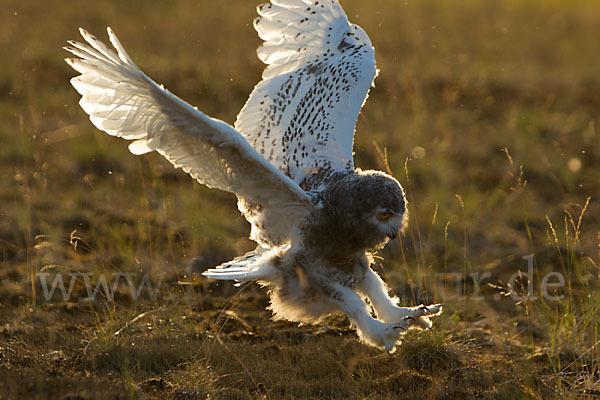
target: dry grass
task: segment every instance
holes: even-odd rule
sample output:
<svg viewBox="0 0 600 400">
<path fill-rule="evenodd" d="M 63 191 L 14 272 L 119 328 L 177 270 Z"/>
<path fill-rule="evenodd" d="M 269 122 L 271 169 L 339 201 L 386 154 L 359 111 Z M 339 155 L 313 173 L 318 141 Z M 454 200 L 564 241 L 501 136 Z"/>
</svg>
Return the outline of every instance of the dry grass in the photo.
<svg viewBox="0 0 600 400">
<path fill-rule="evenodd" d="M 600 150 L 598 136 L 600 54 L 597 43 L 600 5 L 592 0 L 405 1 L 342 1 L 350 17 L 367 31 L 375 44 L 381 75 L 359 120 L 356 148 L 357 165 L 364 168 L 389 168 L 408 190 L 411 218 L 407 236 L 385 248 L 382 272 L 404 304 L 444 300 L 451 309 L 437 319 L 432 332 L 412 333 L 393 357 L 359 344 L 344 317 L 332 316 L 323 327 L 302 327 L 270 320 L 265 293 L 252 285 L 241 288 L 203 281 L 194 272 L 226 260 L 252 247 L 247 238 L 248 224 L 236 213 L 234 196 L 200 187 L 157 155 L 133 158 L 122 141 L 97 133 L 77 105 L 78 97 L 67 81 L 74 73 L 62 62 L 65 40 L 76 38 L 78 25 L 100 35 L 109 23 L 145 72 L 208 114 L 232 122 L 263 70 L 252 49 L 260 43 L 251 26 L 255 6 L 246 0 L 149 2 L 53 2 L 5 0 L 0 18 L 0 49 L 4 59 L 0 73 L 0 294 L 0 399 L 176 398 L 390 398 L 476 398 L 503 399 L 600 398 L 600 266 Z M 48 301 L 38 273 L 46 273 L 50 283 L 59 273 L 72 293 L 65 300 L 58 289 Z M 549 272 L 561 273 L 565 283 L 542 292 L 542 281 Z M 129 292 L 147 277 L 157 296 L 145 289 L 137 302 Z M 534 254 L 531 274 L 510 280 L 518 270 L 528 273 L 527 255 Z M 108 293 L 103 288 L 103 275 L 109 285 L 120 280 Z"/>
</svg>

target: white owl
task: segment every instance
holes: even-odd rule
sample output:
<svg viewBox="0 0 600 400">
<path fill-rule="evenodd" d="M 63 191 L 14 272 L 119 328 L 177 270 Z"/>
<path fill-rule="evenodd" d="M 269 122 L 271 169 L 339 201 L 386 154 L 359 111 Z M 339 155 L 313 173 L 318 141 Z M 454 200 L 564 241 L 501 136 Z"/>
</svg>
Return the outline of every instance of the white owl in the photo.
<svg viewBox="0 0 600 400">
<path fill-rule="evenodd" d="M 151 80 L 133 62 L 109 27 L 108 36 L 117 53 L 81 28 L 81 33 L 87 44 L 72 41 L 64 48 L 78 57 L 65 60 L 81 74 L 70 81 L 82 97 L 80 104 L 95 126 L 109 134 L 133 141 L 128 147 L 134 155 L 157 151 L 202 184 L 237 194 L 239 209 L 252 226 L 250 238 L 258 243 L 256 250 L 203 273 L 207 278 L 243 281 L 255 280 L 269 289 L 273 316 L 303 323 L 314 323 L 332 312 L 341 311 L 347 314 L 364 342 L 391 352 L 409 327 L 431 327 L 430 318 L 442 312 L 442 305 L 399 307 L 382 280 L 370 267 L 372 260 L 368 251 L 382 247 L 404 229 L 407 218 L 406 201 L 402 187 L 395 178 L 381 172 L 355 169 L 353 163 L 353 135 L 358 114 L 376 75 L 374 50 L 367 34 L 358 26 L 350 23 L 337 0 L 273 0 L 261 6 L 253 25 L 264 42 L 258 49 L 258 56 L 267 65 L 262 80 L 255 88 L 233 126 L 207 116 Z"/>
</svg>

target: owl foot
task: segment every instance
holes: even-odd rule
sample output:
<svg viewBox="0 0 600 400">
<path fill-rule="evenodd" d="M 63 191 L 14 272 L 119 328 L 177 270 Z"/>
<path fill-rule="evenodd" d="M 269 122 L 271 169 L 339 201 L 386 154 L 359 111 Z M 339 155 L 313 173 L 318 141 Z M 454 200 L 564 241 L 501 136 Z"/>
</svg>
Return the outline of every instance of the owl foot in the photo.
<svg viewBox="0 0 600 400">
<path fill-rule="evenodd" d="M 413 317 L 406 317 L 402 320 L 395 323 L 381 323 L 379 332 L 376 335 L 380 337 L 372 338 L 372 341 L 379 344 L 390 354 L 394 353 L 396 349 L 396 345 L 400 342 L 402 337 L 409 329 L 414 322 Z"/>
<path fill-rule="evenodd" d="M 395 306 L 384 315 L 381 316 L 381 319 L 387 322 L 398 321 L 403 321 L 409 318 L 410 322 L 409 328 L 415 328 L 426 329 L 431 328 L 432 325 L 431 318 L 440 315 L 443 310 L 444 304 L 437 304 L 426 306 L 422 305 L 414 307 L 399 307 Z"/>
<path fill-rule="evenodd" d="M 408 313 L 409 317 L 412 317 L 413 324 L 410 326 L 413 327 L 423 329 L 428 329 L 432 327 L 431 317 L 437 316 L 441 314 L 443 310 L 444 304 L 436 304 L 427 306 L 421 305 L 416 307 L 408 308 Z"/>
</svg>

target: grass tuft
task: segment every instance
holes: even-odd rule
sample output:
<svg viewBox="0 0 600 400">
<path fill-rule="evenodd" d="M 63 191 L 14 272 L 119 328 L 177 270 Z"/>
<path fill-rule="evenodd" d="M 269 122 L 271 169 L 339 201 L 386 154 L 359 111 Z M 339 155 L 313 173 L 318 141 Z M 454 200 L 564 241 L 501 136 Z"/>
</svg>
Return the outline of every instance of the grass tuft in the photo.
<svg viewBox="0 0 600 400">
<path fill-rule="evenodd" d="M 420 372 L 422 371 L 430 373 L 438 371 L 449 371 L 460 367 L 469 361 L 469 352 L 468 348 L 450 340 L 439 332 L 428 331 L 415 334 L 410 334 L 405 340 L 400 348 L 399 356 L 404 364 L 408 367 Z"/>
</svg>

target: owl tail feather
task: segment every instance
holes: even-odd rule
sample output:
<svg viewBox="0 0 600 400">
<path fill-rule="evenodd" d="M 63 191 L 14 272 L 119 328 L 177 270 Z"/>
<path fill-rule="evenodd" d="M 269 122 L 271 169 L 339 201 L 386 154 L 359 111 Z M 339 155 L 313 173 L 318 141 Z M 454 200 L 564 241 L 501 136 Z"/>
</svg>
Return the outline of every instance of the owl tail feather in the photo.
<svg viewBox="0 0 600 400">
<path fill-rule="evenodd" d="M 202 273 L 206 278 L 220 280 L 234 280 L 240 282 L 254 280 L 271 281 L 278 273 L 272 261 L 274 256 L 278 255 L 281 249 L 270 249 L 260 246 L 254 250 Z"/>
</svg>

